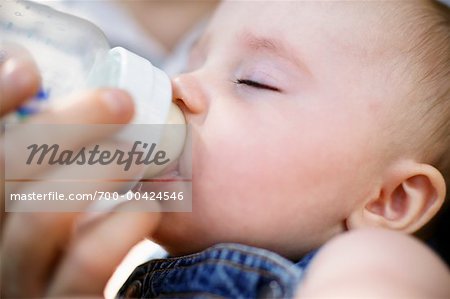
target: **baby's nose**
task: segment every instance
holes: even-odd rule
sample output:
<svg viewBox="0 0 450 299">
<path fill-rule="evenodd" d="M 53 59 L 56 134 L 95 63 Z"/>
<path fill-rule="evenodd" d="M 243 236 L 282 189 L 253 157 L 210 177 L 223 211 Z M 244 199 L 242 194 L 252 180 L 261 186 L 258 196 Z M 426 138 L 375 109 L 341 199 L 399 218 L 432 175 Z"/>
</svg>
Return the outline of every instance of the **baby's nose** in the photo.
<svg viewBox="0 0 450 299">
<path fill-rule="evenodd" d="M 205 93 L 198 81 L 192 74 L 181 74 L 173 79 L 172 81 L 173 101 L 182 107 L 185 114 L 201 114 L 205 112 L 207 108 L 207 98 Z"/>
</svg>

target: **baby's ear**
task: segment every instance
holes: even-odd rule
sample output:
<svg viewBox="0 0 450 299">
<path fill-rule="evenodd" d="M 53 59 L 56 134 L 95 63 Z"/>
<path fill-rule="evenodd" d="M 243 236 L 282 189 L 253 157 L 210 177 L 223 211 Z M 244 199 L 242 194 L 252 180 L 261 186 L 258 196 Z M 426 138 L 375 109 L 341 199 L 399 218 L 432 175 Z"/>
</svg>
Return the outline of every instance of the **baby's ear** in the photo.
<svg viewBox="0 0 450 299">
<path fill-rule="evenodd" d="M 404 161 L 391 168 L 384 178 L 375 197 L 367 199 L 362 206 L 356 208 L 353 212 L 347 219 L 347 227 L 351 229 L 363 227 L 378 227 L 410 233 L 415 232 L 427 223 L 437 212 L 443 204 L 445 197 L 445 182 L 441 173 L 431 165 L 418 163 L 410 161 Z"/>
</svg>

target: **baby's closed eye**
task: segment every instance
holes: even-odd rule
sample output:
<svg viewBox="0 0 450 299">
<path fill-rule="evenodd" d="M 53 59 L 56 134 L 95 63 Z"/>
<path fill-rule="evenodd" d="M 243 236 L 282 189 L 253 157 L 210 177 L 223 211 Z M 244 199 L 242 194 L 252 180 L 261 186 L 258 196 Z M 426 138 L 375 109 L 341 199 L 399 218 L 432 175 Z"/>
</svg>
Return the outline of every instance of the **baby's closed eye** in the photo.
<svg viewBox="0 0 450 299">
<path fill-rule="evenodd" d="M 240 85 L 244 85 L 258 89 L 266 90 L 271 91 L 280 92 L 280 89 L 274 86 L 268 85 L 270 84 L 263 83 L 256 81 L 248 79 L 237 79 L 233 81 L 236 84 Z"/>
</svg>

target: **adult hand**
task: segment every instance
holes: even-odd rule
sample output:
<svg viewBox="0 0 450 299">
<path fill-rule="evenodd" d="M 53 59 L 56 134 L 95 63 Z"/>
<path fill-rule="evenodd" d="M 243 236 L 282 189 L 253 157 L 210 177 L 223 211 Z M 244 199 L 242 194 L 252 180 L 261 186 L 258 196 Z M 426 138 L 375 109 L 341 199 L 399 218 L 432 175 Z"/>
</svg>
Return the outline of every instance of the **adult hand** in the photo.
<svg viewBox="0 0 450 299">
<path fill-rule="evenodd" d="M 159 214 L 114 212 L 105 215 L 95 221 L 91 221 L 80 229 L 75 229 L 86 215 L 82 212 L 64 213 L 5 213 L 4 207 L 5 197 L 4 182 L 5 174 L 2 170 L 0 181 L 0 199 L 2 212 L 1 267 L 1 298 L 61 296 L 102 296 L 106 283 L 116 267 L 132 246 L 156 229 L 159 219 Z M 133 102 L 127 93 L 114 89 L 101 89 L 83 93 L 73 96 L 71 101 L 59 101 L 67 104 L 49 109 L 29 119 L 28 123 L 75 124 L 126 124 L 133 115 Z M 0 117 L 4 116 L 18 107 L 26 100 L 37 93 L 40 83 L 39 73 L 35 64 L 29 55 L 21 49 L 0 47 Z M 88 131 L 85 136 L 79 136 L 78 144 L 89 141 L 93 137 Z M 4 153 L 1 145 L 0 150 L 0 167 L 4 169 Z M 24 189 L 31 190 L 36 187 L 33 182 L 24 183 Z M 4 136 L 0 136 L 0 146 L 4 141 Z M 119 171 L 117 168 L 109 171 Z"/>
</svg>

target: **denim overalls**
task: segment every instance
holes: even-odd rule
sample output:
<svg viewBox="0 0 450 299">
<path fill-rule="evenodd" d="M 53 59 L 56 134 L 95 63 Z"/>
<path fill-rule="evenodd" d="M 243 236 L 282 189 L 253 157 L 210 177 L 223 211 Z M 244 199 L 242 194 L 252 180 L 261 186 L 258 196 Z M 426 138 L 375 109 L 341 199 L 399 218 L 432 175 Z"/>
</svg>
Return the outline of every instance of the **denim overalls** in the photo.
<svg viewBox="0 0 450 299">
<path fill-rule="evenodd" d="M 121 298 L 265 298 L 292 298 L 295 294 L 296 289 L 305 271 L 315 252 L 308 254 L 299 263 L 294 263 L 272 252 L 262 249 L 239 244 L 219 244 L 201 252 L 187 256 L 152 260 L 137 267 L 121 288 L 117 296 Z"/>
</svg>

